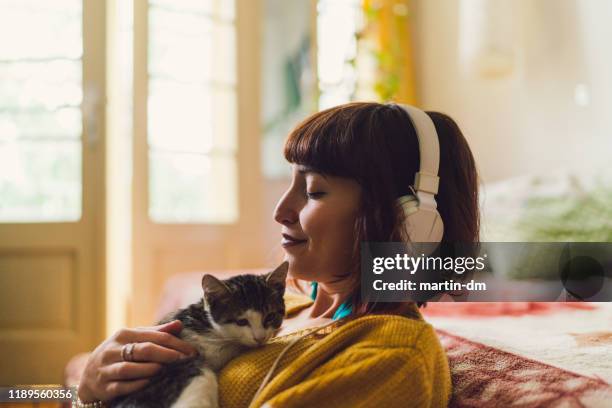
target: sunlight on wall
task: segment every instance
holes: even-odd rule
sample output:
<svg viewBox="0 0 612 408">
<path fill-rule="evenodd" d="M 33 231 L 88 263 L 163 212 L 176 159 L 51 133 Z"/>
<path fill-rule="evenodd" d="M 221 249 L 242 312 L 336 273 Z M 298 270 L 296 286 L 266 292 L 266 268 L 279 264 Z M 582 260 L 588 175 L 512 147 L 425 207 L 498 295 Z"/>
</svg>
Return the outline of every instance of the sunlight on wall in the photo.
<svg viewBox="0 0 612 408">
<path fill-rule="evenodd" d="M 107 95 L 108 99 L 106 115 L 107 120 L 106 145 L 107 149 L 106 162 L 106 271 L 106 334 L 110 335 L 129 322 L 129 304 L 132 291 L 132 235 L 133 133 L 133 69 L 134 7 L 133 0 L 107 0 Z"/>
<path fill-rule="evenodd" d="M 474 152 L 482 178 L 487 182 L 527 174 L 545 174 L 565 170 L 607 165 L 612 147 L 612 120 L 609 114 L 612 107 L 612 50 L 607 44 L 607 39 L 612 37 L 612 27 L 609 22 L 612 11 L 612 3 L 571 0 L 512 1 L 517 16 L 516 27 L 519 61 L 511 75 L 492 78 L 466 74 L 462 68 L 457 38 L 461 30 L 461 0 L 448 1 L 444 6 L 438 2 L 418 0 L 418 79 L 424 108 L 447 113 L 457 120 Z"/>
<path fill-rule="evenodd" d="M 363 23 L 361 0 L 319 0 L 317 4 L 317 40 L 318 58 L 319 106 L 320 110 L 348 102 L 352 100 L 357 86 L 357 72 L 354 62 L 357 56 L 357 42 L 356 35 L 359 31 Z"/>
</svg>

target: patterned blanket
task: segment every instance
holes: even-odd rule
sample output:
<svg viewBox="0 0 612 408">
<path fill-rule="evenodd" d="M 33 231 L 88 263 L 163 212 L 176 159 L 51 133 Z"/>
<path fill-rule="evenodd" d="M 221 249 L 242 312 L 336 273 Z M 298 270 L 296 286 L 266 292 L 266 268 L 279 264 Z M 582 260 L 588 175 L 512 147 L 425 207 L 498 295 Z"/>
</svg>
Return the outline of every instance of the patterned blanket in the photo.
<svg viewBox="0 0 612 408">
<path fill-rule="evenodd" d="M 451 407 L 459 407 L 612 407 L 612 304 L 520 303 L 478 303 L 471 304 L 429 303 L 425 310 L 426 319 L 436 327 L 442 344 L 447 352 L 452 373 L 454 390 Z"/>
</svg>

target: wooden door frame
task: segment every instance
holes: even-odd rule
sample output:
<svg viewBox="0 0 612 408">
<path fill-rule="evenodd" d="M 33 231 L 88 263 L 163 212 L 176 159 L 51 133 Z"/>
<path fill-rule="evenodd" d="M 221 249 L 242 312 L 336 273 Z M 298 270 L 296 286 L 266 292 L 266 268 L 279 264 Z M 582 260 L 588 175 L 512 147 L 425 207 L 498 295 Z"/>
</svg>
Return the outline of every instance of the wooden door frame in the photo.
<svg viewBox="0 0 612 408">
<path fill-rule="evenodd" d="M 106 28 L 107 6 L 106 1 L 83 0 L 83 41 L 84 45 L 83 64 L 83 88 L 85 89 L 85 80 L 90 78 L 97 84 L 98 102 L 95 106 L 94 118 L 83 118 L 83 181 L 88 179 L 89 183 L 83 182 L 83 216 L 81 221 L 87 221 L 93 224 L 94 237 L 93 242 L 93 261 L 96 266 L 95 275 L 95 281 L 97 288 L 93 289 L 95 308 L 95 321 L 93 327 L 91 350 L 106 337 L 105 327 L 106 317 L 106 178 L 106 69 Z M 85 154 L 86 149 L 91 149 L 90 155 Z M 92 160 L 85 160 L 88 156 Z M 93 130 L 96 134 L 92 135 Z"/>
<path fill-rule="evenodd" d="M 228 261 L 223 268 L 257 267 L 262 265 L 264 252 L 262 241 L 252 242 L 253 235 L 261 230 L 261 223 L 263 182 L 260 168 L 260 81 L 260 32 L 261 0 L 236 0 L 237 82 L 237 118 L 238 148 L 237 153 L 239 218 L 236 223 L 227 225 L 213 224 L 155 224 L 148 217 L 148 168 L 147 113 L 148 77 L 147 63 L 148 35 L 148 9 L 146 0 L 135 0 L 134 19 L 134 121 L 132 219 L 132 292 L 127 320 L 128 325 L 140 325 L 151 324 L 161 285 L 159 274 L 151 252 L 167 243 L 170 237 L 184 245 L 217 245 L 221 242 L 233 242 L 232 247 L 226 255 Z"/>
</svg>

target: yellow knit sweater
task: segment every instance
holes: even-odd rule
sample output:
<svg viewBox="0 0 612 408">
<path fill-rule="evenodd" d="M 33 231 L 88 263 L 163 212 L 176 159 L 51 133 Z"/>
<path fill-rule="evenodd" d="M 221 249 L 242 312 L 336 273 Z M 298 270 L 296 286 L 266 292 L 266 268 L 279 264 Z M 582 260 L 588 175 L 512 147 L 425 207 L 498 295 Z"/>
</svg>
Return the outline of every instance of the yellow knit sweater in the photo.
<svg viewBox="0 0 612 408">
<path fill-rule="evenodd" d="M 423 320 L 415 306 L 415 318 L 387 315 L 373 315 L 343 322 L 301 339 L 283 356 L 271 379 L 253 406 L 295 407 L 446 407 L 451 391 L 450 373 L 445 355 L 432 327 Z M 230 361 L 219 375 L 219 403 L 221 407 L 247 407 L 275 359 L 288 343 L 305 332 L 301 331 L 272 339 L 266 346 L 252 350 Z M 311 300 L 302 296 L 288 295 L 286 301 L 288 316 L 309 305 Z"/>
</svg>

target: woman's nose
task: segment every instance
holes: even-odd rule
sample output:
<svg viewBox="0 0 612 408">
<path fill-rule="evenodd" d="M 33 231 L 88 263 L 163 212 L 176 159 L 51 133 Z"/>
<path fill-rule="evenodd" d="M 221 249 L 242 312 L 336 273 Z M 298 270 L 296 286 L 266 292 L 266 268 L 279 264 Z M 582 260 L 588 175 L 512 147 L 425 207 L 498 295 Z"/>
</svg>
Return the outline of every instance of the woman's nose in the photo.
<svg viewBox="0 0 612 408">
<path fill-rule="evenodd" d="M 286 192 L 281 198 L 278 203 L 274 211 L 274 220 L 280 224 L 285 225 L 290 225 L 296 222 L 299 218 L 298 211 L 294 207 L 291 202 L 291 197 L 289 192 Z"/>
</svg>

